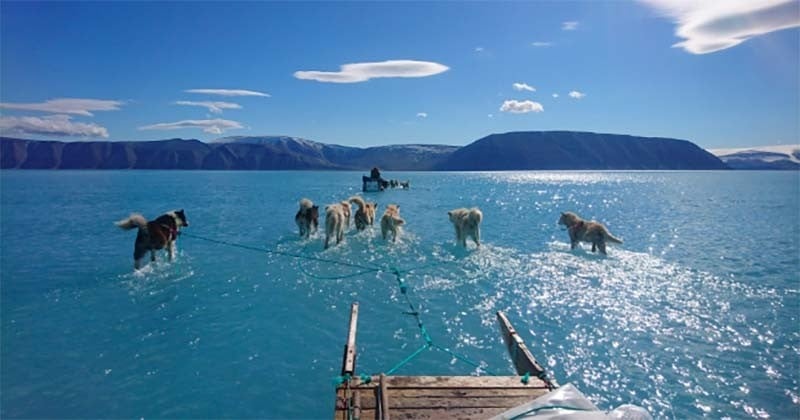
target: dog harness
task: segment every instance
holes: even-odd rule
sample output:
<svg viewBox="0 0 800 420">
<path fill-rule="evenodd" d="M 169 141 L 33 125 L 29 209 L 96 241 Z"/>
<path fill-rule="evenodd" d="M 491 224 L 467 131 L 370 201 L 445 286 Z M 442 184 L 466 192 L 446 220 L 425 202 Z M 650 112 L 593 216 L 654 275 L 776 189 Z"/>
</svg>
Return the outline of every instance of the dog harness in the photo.
<svg viewBox="0 0 800 420">
<path fill-rule="evenodd" d="M 169 230 L 170 236 L 169 240 L 176 240 L 179 233 L 176 227 L 161 224 L 158 226 L 160 226 L 168 230 Z"/>
</svg>

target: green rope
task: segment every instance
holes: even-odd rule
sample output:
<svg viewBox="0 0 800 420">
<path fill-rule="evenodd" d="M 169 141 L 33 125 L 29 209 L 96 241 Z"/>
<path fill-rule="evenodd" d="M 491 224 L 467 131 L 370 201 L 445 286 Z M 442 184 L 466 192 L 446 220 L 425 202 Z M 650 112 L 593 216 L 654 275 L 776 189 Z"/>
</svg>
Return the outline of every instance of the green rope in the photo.
<svg viewBox="0 0 800 420">
<path fill-rule="evenodd" d="M 377 267 L 369 267 L 362 265 L 340 261 L 286 252 L 270 249 L 245 245 L 227 241 L 204 237 L 202 236 L 181 232 L 181 236 L 185 236 L 207 241 L 213 243 L 245 249 L 260 252 L 285 256 L 296 258 L 322 262 L 366 270 L 370 272 L 379 271 L 383 268 Z"/>
<path fill-rule="evenodd" d="M 380 271 L 379 269 L 366 270 L 355 272 L 350 274 L 335 276 L 322 276 L 314 274 L 308 271 L 301 267 L 299 267 L 299 270 L 309 277 L 314 278 L 320 280 L 338 280 L 347 279 L 360 276 L 362 275 Z"/>
<path fill-rule="evenodd" d="M 525 384 L 526 385 L 529 383 L 530 375 L 529 371 L 528 373 L 527 371 L 521 378 L 521 383 Z"/>
<path fill-rule="evenodd" d="M 450 355 L 461 361 L 466 363 L 476 368 L 484 371 L 488 374 L 492 376 L 497 376 L 496 374 L 485 368 L 482 365 L 471 360 L 465 356 L 454 352 L 447 348 L 442 347 L 437 345 L 432 345 L 433 347 Z"/>
<path fill-rule="evenodd" d="M 411 361 L 419 355 L 423 351 L 429 348 L 431 346 L 426 343 L 415 351 L 415 352 L 408 356 L 389 370 L 386 373 L 387 376 L 392 374 L 403 366 Z"/>
<path fill-rule="evenodd" d="M 425 342 L 422 346 L 390 369 L 386 374 L 390 375 L 417 357 L 426 349 L 434 349 L 445 352 L 457 359 L 491 375 L 496 375 L 480 364 L 471 360 L 464 355 L 459 354 L 447 348 L 434 344 L 432 339 L 420 317 L 420 313 L 409 296 L 409 287 L 403 279 L 402 274 L 452 263 L 456 261 L 442 261 L 402 270 L 395 267 L 370 267 L 358 264 L 304 255 L 247 245 L 181 232 L 181 235 L 214 243 L 258 252 L 332 264 L 353 268 L 362 270 L 350 274 L 334 276 L 322 276 L 311 273 L 301 268 L 300 269 L 304 274 L 315 279 L 328 280 L 341 280 L 386 270 L 394 274 L 399 288 L 410 310 L 402 313 L 415 317 L 421 336 Z M 333 378 L 336 386 L 349 381 L 350 374 Z M 371 377 L 362 373 L 361 378 L 365 383 L 369 383 Z M 545 372 L 541 372 L 537 376 L 548 383 Z M 523 378 L 523 383 L 530 377 L 527 373 Z"/>
</svg>

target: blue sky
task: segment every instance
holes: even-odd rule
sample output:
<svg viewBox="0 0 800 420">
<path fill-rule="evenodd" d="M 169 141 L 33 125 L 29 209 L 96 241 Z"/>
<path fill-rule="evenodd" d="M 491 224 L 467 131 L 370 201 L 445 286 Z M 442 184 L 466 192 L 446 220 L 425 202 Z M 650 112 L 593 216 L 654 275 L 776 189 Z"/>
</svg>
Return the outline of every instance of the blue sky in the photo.
<svg viewBox="0 0 800 420">
<path fill-rule="evenodd" d="M 233 135 L 291 135 L 329 143 L 358 146 L 407 143 L 466 144 L 491 133 L 525 130 L 574 130 L 681 138 L 712 148 L 798 143 L 800 139 L 800 2 L 782 0 L 760 0 L 699 3 L 678 0 L 470 3 L 449 2 L 433 3 L 135 3 L 101 2 L 67 3 L 2 2 L 0 17 L 0 129 L 5 136 L 67 140 L 147 140 L 180 137 L 207 140 Z M 351 71 L 336 73 L 346 64 L 354 64 Z"/>
</svg>

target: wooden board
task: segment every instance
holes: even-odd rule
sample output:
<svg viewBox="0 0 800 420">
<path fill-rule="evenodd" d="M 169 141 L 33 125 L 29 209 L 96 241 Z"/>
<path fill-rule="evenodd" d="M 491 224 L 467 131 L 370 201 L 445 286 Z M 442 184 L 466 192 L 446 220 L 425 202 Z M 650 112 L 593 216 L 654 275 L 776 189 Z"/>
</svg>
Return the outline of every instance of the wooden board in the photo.
<svg viewBox="0 0 800 420">
<path fill-rule="evenodd" d="M 549 392 L 547 384 L 533 376 L 527 385 L 522 383 L 519 376 L 482 376 L 374 376 L 369 384 L 364 384 L 357 378 L 351 381 L 349 389 L 345 384 L 337 387 L 337 406 L 334 418 L 344 420 L 348 418 L 345 400 L 347 394 L 352 406 L 357 400 L 361 419 L 373 419 L 386 418 L 390 415 L 392 419 L 432 419 L 454 418 L 467 419 L 485 419 L 532 400 Z M 385 390 L 384 395 L 379 391 L 383 386 Z M 388 409 L 380 410 L 385 404 Z M 386 398 L 382 404 L 382 397 Z M 380 417 L 383 410 L 384 417 Z"/>
<path fill-rule="evenodd" d="M 341 375 L 347 374 L 351 375 L 355 372 L 356 356 L 356 339 L 357 329 L 358 311 L 359 305 L 357 301 L 351 304 L 351 310 L 347 341 L 344 348 L 343 361 Z"/>
<path fill-rule="evenodd" d="M 521 375 L 528 374 L 534 377 L 545 374 L 544 370 L 529 350 L 508 319 L 503 312 L 497 311 L 497 317 L 503 339 L 505 343 L 511 359 L 518 374 Z M 548 384 L 551 389 L 559 386 L 554 380 L 548 380 Z"/>
</svg>

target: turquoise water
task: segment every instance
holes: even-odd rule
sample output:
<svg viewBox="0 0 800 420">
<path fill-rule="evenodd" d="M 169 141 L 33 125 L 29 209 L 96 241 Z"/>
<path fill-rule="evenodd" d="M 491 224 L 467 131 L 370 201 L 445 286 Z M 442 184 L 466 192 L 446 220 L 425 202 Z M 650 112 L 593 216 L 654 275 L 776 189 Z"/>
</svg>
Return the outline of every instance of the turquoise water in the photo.
<svg viewBox="0 0 800 420">
<path fill-rule="evenodd" d="M 0 171 L 0 263 L 2 316 L 0 417 L 125 417 L 330 418 L 334 402 L 332 380 L 339 372 L 351 301 L 360 301 L 358 372 L 375 373 L 388 370 L 423 343 L 389 270 L 344 278 L 358 269 L 229 247 L 186 236 L 179 238 L 176 262 L 158 262 L 134 274 L 131 257 L 135 233 L 118 230 L 112 223 L 137 210 L 151 219 L 168 210 L 184 207 L 190 224 L 186 234 L 374 267 L 421 268 L 404 276 L 435 343 L 449 347 L 494 373 L 513 374 L 493 314 L 503 309 L 555 379 L 574 384 L 604 410 L 628 402 L 646 407 L 656 418 L 749 417 L 797 418 L 800 414 L 800 182 L 797 172 L 647 172 L 391 173 L 386 177 L 411 180 L 411 189 L 370 194 L 379 204 L 398 203 L 407 225 L 397 244 L 383 243 L 378 228 L 362 233 L 348 231 L 343 244 L 323 252 L 321 236 L 299 240 L 293 220 L 299 198 L 307 197 L 323 205 L 359 192 L 361 174 L 336 172 Z M 555 225 L 560 212 L 568 210 L 602 221 L 626 244 L 611 247 L 607 259 L 583 250 L 569 251 L 566 232 Z M 461 206 L 479 206 L 484 212 L 482 248 L 457 249 L 446 211 Z M 397 374 L 472 374 L 480 370 L 441 352 L 425 351 Z"/>
</svg>

